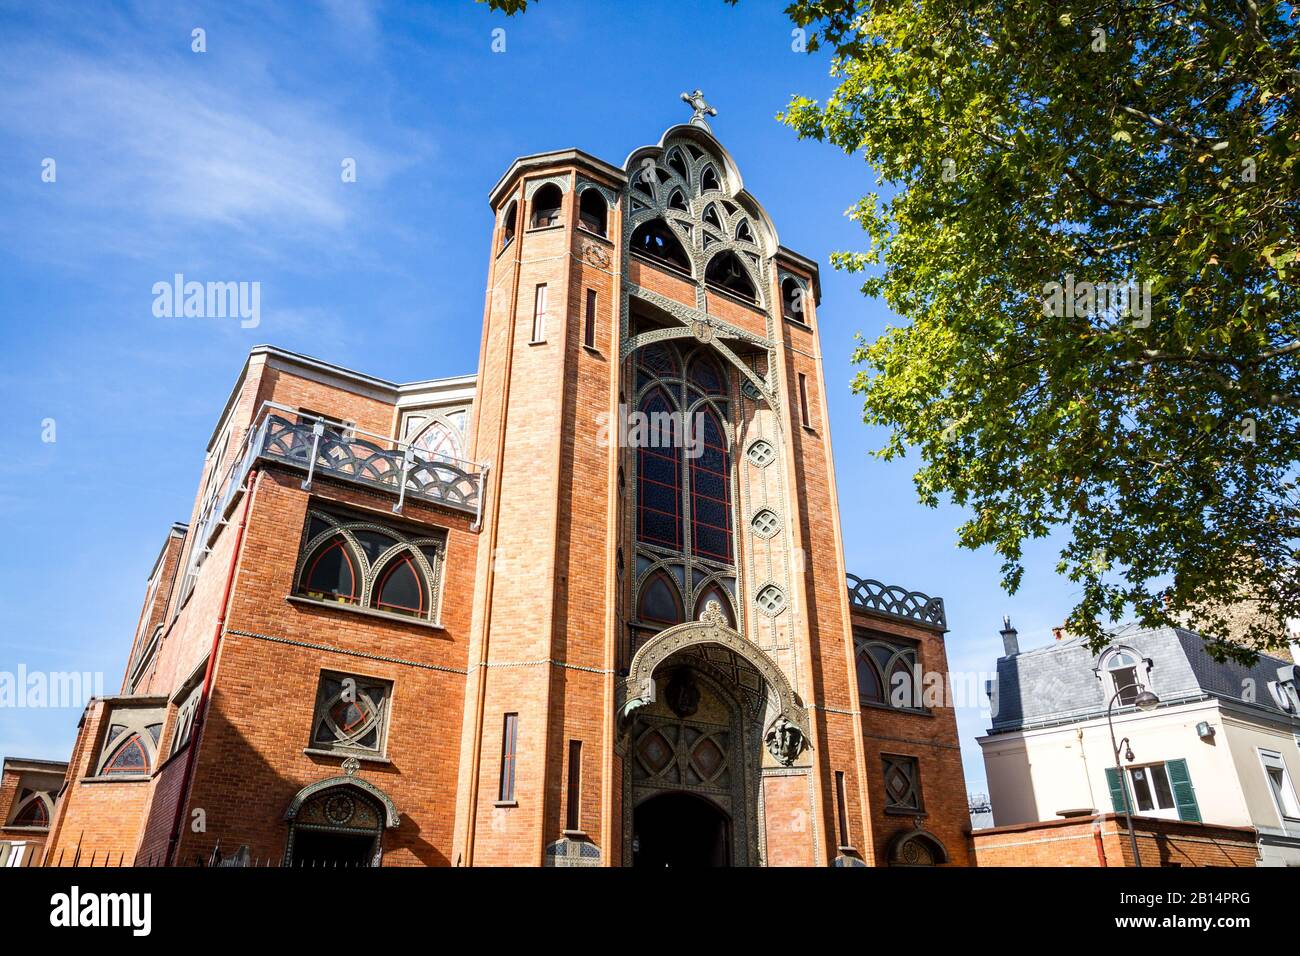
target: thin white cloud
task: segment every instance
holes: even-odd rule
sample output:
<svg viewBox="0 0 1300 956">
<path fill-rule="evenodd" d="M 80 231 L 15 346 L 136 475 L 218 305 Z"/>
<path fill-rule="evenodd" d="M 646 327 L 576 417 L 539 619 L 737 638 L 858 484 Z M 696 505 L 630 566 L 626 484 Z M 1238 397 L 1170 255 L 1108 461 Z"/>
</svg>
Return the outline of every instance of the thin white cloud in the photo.
<svg viewBox="0 0 1300 956">
<path fill-rule="evenodd" d="M 57 162 L 58 181 L 39 211 L 43 223 L 36 241 L 73 238 L 129 255 L 148 257 L 196 229 L 220 231 L 252 251 L 265 253 L 281 242 L 311 240 L 342 246 L 353 240 L 367 213 L 366 195 L 400 168 L 426 156 L 432 148 L 424 135 L 384 126 L 380 134 L 397 145 L 379 145 L 353 126 L 370 118 L 334 117 L 327 98 L 317 101 L 279 89 L 265 70 L 232 80 L 231 71 L 207 70 L 198 54 L 174 54 L 164 59 L 112 58 L 42 45 L 12 46 L 0 42 L 0 82 L 7 93 L 0 101 L 0 140 L 28 158 L 32 183 L 37 181 L 40 160 L 48 155 Z M 346 158 L 356 160 L 358 182 L 344 184 L 339 173 Z"/>
</svg>

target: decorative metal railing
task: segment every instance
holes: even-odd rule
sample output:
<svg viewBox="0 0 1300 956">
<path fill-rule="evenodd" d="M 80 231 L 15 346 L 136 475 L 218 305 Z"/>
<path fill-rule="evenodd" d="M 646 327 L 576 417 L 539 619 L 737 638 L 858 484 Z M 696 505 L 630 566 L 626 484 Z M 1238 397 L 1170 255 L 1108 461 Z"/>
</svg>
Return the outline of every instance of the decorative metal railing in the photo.
<svg viewBox="0 0 1300 956">
<path fill-rule="evenodd" d="M 921 592 L 908 590 L 898 586 L 890 586 L 871 579 L 863 579 L 848 573 L 847 578 L 850 602 L 853 607 L 946 629 L 946 615 L 942 598 L 929 596 Z"/>
<path fill-rule="evenodd" d="M 194 577 L 237 495 L 241 492 L 248 473 L 256 459 L 266 459 L 306 472 L 302 487 L 307 491 L 317 477 L 325 476 L 388 492 L 397 497 L 392 511 L 401 512 L 407 498 L 428 502 L 474 514 L 473 531 L 481 524 L 487 466 L 421 450 L 409 444 L 309 414 L 272 402 L 262 404 L 228 470 L 213 487 L 199 513 L 186 575 Z"/>
</svg>

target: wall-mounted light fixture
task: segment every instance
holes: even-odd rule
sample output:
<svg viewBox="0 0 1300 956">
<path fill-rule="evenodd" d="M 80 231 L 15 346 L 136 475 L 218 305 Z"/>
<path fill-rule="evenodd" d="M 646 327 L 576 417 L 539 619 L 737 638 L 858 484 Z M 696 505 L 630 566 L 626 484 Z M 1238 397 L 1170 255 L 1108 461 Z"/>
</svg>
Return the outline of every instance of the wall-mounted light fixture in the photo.
<svg viewBox="0 0 1300 956">
<path fill-rule="evenodd" d="M 1210 740 L 1214 738 L 1216 733 L 1215 727 L 1207 721 L 1201 721 L 1196 726 L 1196 731 L 1199 737 L 1203 740 Z"/>
</svg>

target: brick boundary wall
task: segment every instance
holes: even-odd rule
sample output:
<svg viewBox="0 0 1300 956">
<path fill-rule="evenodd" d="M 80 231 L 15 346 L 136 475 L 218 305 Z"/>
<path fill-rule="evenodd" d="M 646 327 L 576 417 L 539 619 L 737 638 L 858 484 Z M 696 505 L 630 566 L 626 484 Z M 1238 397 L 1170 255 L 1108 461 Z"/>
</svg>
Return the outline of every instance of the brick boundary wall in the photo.
<svg viewBox="0 0 1300 956">
<path fill-rule="evenodd" d="M 1109 813 L 989 828 L 973 832 L 977 866 L 1024 866 L 1067 867 L 1134 866 L 1128 831 L 1122 814 Z M 1254 867 L 1258 861 L 1257 832 L 1251 827 L 1228 826 L 1137 816 L 1133 820 L 1143 866 L 1226 867 Z"/>
</svg>

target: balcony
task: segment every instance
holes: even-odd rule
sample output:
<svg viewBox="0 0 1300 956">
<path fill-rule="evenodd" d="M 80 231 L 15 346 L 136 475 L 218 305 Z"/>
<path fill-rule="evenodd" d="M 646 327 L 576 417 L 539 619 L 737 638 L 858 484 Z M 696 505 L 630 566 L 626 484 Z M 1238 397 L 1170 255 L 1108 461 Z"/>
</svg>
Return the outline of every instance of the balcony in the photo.
<svg viewBox="0 0 1300 956">
<path fill-rule="evenodd" d="M 407 500 L 427 502 L 475 516 L 471 531 L 480 529 L 487 466 L 426 452 L 406 443 L 302 412 L 268 401 L 260 407 L 229 469 L 213 484 L 198 516 L 188 575 L 194 575 L 242 489 L 249 471 L 260 458 L 304 472 L 303 489 L 308 491 L 316 478 L 329 478 L 389 493 L 396 499 L 392 510 L 399 514 Z"/>
<path fill-rule="evenodd" d="M 917 623 L 942 630 L 947 630 L 945 609 L 942 598 L 929 596 L 919 591 L 909 591 L 902 587 L 886 585 L 876 580 L 860 578 L 848 573 L 847 580 L 851 608 Z"/>
</svg>

